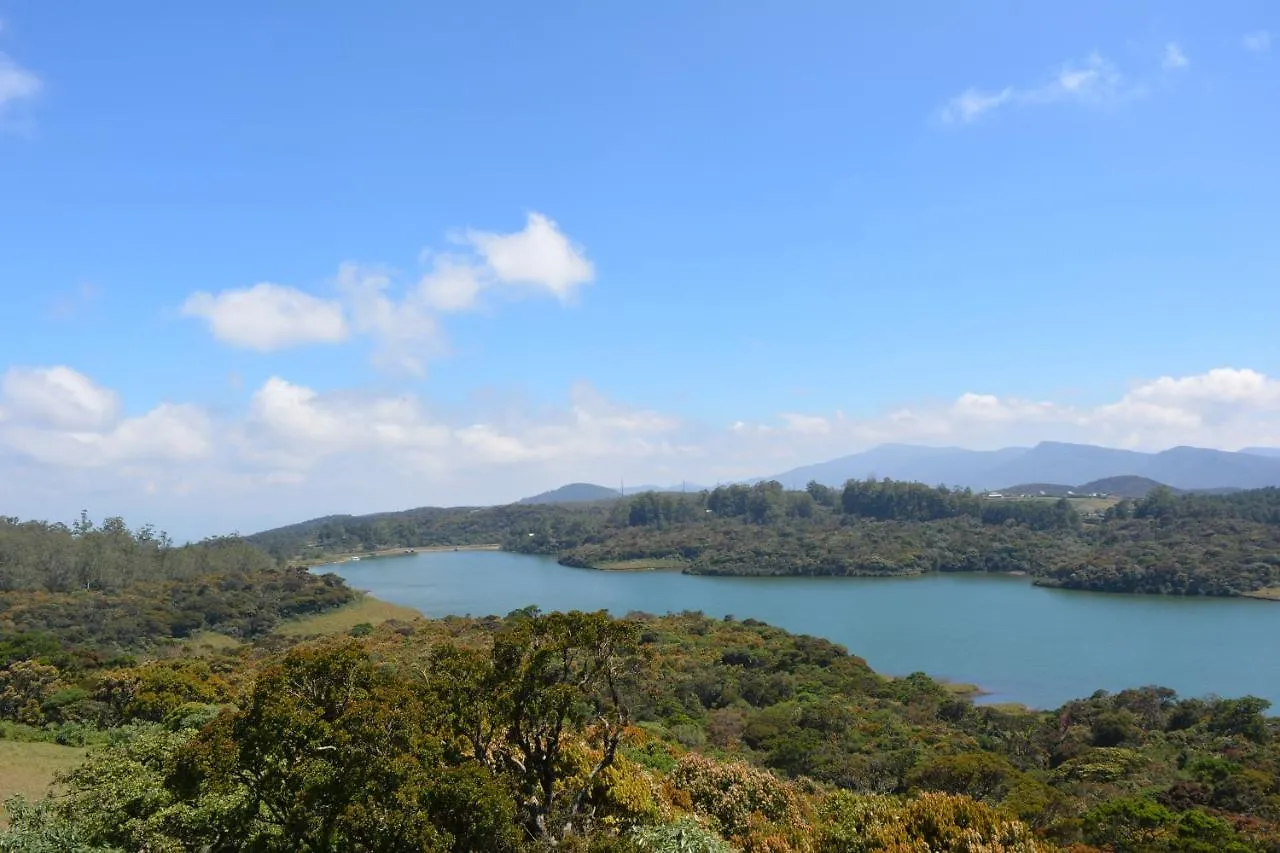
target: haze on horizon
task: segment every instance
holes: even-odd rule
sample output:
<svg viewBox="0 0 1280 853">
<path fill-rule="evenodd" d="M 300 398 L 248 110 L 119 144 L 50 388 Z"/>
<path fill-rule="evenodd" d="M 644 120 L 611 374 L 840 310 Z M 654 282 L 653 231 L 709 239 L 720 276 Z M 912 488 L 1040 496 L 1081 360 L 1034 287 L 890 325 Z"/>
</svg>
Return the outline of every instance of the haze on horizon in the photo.
<svg viewBox="0 0 1280 853">
<path fill-rule="evenodd" d="M 1277 12 L 1270 4 L 1100 3 L 1014 12 L 992 1 L 919 13 L 830 2 L 619 6 L 485 4 L 324 8 L 301 20 L 242 0 L 201 8 L 144 2 L 133 15 L 87 4 L 70 17 L 48 4 L 0 0 L 0 514 L 68 520 L 83 508 L 188 535 L 261 529 L 327 513 L 510 501 L 570 482 L 709 483 L 766 475 L 892 442 L 988 449 L 1056 440 L 1129 448 L 1280 446 L 1280 244 L 1272 233 L 1280 215 Z"/>
</svg>

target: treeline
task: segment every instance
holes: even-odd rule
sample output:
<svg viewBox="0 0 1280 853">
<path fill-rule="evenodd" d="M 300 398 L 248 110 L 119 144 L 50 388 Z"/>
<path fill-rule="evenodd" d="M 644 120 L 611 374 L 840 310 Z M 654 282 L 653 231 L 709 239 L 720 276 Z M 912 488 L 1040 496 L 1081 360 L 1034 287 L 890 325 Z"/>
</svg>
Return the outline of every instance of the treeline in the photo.
<svg viewBox="0 0 1280 853">
<path fill-rule="evenodd" d="M 784 490 L 778 483 L 726 486 L 698 496 L 647 493 L 613 505 L 609 515 L 584 537 L 582 522 L 508 541 L 512 549 L 557 554 L 565 564 L 600 567 L 648 559 L 676 560 L 688 573 L 715 574 L 875 576 L 965 571 L 1021 572 L 1036 577 L 1039 583 L 1076 589 L 1163 594 L 1230 596 L 1280 586 L 1280 490 L 1268 489 L 1222 496 L 1178 495 L 1161 488 L 1136 501 L 1121 501 L 1101 513 L 1080 514 L 1070 500 L 1002 499 L 914 483 L 853 480 L 840 490 L 813 483 L 803 492 Z"/>
<path fill-rule="evenodd" d="M 522 531 L 558 529 L 568 536 L 585 536 L 605 519 L 606 510 L 598 506 L 516 505 L 498 507 L 424 508 L 365 516 L 331 516 L 249 535 L 246 540 L 282 562 L 303 562 L 337 554 L 368 552 L 386 549 L 502 543 Z"/>
<path fill-rule="evenodd" d="M 1072 500 L 991 498 L 968 491 L 886 480 L 852 480 L 839 490 L 811 482 L 805 490 L 786 490 L 777 482 L 724 486 L 695 494 L 645 493 L 603 505 L 555 505 L 419 510 L 375 516 L 322 519 L 249 537 L 281 558 L 305 562 L 325 554 L 387 548 L 498 543 L 508 550 L 553 555 L 568 565 L 606 567 L 615 564 L 659 559 L 699 574 L 876 576 L 960 571 L 1023 572 L 1046 584 L 1068 588 L 1138 593 L 1232 596 L 1280 586 L 1280 489 L 1267 489 L 1223 495 L 1176 494 L 1162 487 L 1137 500 L 1122 500 L 1103 511 L 1079 512 Z"/>
<path fill-rule="evenodd" d="M 192 545 L 176 547 L 167 536 L 149 527 L 131 531 L 120 518 L 109 518 L 99 526 L 83 515 L 72 526 L 0 517 L 0 648 L 52 642 L 74 658 L 99 659 L 207 630 L 245 637 L 261 635 L 289 616 L 320 611 L 351 601 L 353 594 L 336 575 L 319 576 L 280 564 L 257 547 L 237 537 L 217 537 Z"/>
<path fill-rule="evenodd" d="M 745 620 L 714 620 L 695 613 L 610 619 L 602 613 L 541 613 L 531 608 L 501 618 L 389 623 L 362 638 L 334 638 L 273 653 L 247 648 L 226 659 L 153 661 L 103 671 L 94 689 L 115 733 L 44 802 L 10 801 L 10 830 L 0 833 L 0 851 L 102 853 L 119 850 L 295 851 L 577 851 L 581 853 L 857 853 L 929 850 L 938 853 L 1096 853 L 1102 851 L 1273 853 L 1280 847 L 1280 726 L 1260 699 L 1181 699 L 1158 686 L 1096 695 L 1046 713 L 975 706 L 922 674 L 884 679 L 838 645 Z"/>
</svg>

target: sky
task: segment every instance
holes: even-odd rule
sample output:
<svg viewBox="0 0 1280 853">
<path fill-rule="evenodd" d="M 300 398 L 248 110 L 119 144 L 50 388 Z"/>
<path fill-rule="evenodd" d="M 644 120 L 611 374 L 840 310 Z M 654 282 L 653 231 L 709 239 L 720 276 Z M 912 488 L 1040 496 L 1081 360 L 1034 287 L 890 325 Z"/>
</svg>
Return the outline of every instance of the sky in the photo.
<svg viewBox="0 0 1280 853">
<path fill-rule="evenodd" d="M 505 502 L 571 481 L 704 484 L 770 474 L 890 441 L 983 448 L 1058 439 L 1153 450 L 1184 444 L 1231 449 L 1280 443 L 1280 159 L 1280 8 L 1269 2 L 884 3 L 786 2 L 513 3 L 83 2 L 0 1 L 0 514 L 68 521 L 80 512 L 157 524 L 179 537 L 251 531 L 324 514 Z"/>
</svg>

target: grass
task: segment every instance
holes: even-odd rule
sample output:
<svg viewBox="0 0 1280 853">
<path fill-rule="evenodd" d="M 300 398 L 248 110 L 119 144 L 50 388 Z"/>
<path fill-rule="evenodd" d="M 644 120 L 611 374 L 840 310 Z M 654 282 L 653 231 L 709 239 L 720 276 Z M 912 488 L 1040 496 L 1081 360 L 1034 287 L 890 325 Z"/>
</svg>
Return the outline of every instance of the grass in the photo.
<svg viewBox="0 0 1280 853">
<path fill-rule="evenodd" d="M 942 681 L 941 683 L 944 689 L 949 693 L 958 698 L 968 698 L 972 699 L 985 695 L 985 691 L 977 685 L 969 683 L 959 682 Z"/>
<path fill-rule="evenodd" d="M 7 824 L 2 802 L 15 794 L 21 794 L 30 799 L 40 798 L 48 792 L 56 774 L 74 767 L 82 761 L 86 753 L 86 749 L 41 742 L 24 742 L 0 740 L 0 827 Z"/>
<path fill-rule="evenodd" d="M 678 570 L 686 567 L 686 562 L 679 557 L 669 557 L 665 558 L 647 558 L 627 560 L 602 561 L 593 568 L 608 571 L 642 571 L 665 570 Z"/>
<path fill-rule="evenodd" d="M 200 631 L 185 639 L 182 644 L 198 655 L 216 655 L 222 652 L 235 650 L 243 645 L 242 640 L 214 631 Z"/>
<path fill-rule="evenodd" d="M 1253 598 L 1276 601 L 1280 601 L 1280 587 L 1268 587 L 1252 591 L 1244 594 L 1244 596 Z"/>
<path fill-rule="evenodd" d="M 1121 499 L 1113 496 L 1103 497 L 1074 496 L 1067 499 L 1072 507 L 1080 514 L 1099 513 L 1118 503 Z M 1015 495 L 1004 498 L 1005 501 L 1030 501 L 1055 503 L 1062 498 L 1058 496 L 1028 496 L 1024 497 Z"/>
<path fill-rule="evenodd" d="M 377 625 L 391 619 L 410 621 L 421 618 L 422 614 L 415 609 L 382 601 L 365 594 L 361 594 L 354 602 L 326 612 L 284 622 L 276 628 L 275 633 L 289 637 L 304 637 L 344 633 L 361 624 Z"/>
</svg>

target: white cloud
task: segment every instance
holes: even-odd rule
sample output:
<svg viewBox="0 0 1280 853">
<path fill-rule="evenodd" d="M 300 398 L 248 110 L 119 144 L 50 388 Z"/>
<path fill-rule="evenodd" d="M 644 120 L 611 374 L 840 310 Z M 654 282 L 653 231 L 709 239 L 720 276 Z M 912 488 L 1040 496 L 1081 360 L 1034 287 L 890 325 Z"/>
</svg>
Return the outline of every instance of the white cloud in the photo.
<svg viewBox="0 0 1280 853">
<path fill-rule="evenodd" d="M 793 413 L 785 413 L 780 416 L 786 429 L 796 433 L 814 435 L 825 435 L 830 434 L 832 427 L 831 423 L 826 417 Z"/>
<path fill-rule="evenodd" d="M 370 337 L 375 343 L 373 362 L 383 368 L 421 375 L 425 367 L 425 359 L 445 351 L 444 339 L 427 293 L 420 287 L 405 294 L 399 300 L 392 295 L 391 277 L 383 271 L 345 262 L 339 269 L 337 285 L 344 298 L 355 330 Z"/>
<path fill-rule="evenodd" d="M 147 508 L 145 519 L 173 528 L 177 502 L 183 516 L 247 531 L 331 512 L 364 512 L 420 506 L 504 502 L 570 481 L 707 483 L 765 475 L 889 442 L 992 448 L 1048 440 L 1078 441 L 1151 450 L 1186 444 L 1232 449 L 1249 445 L 1280 445 L 1280 380 L 1254 370 L 1224 367 L 1193 375 L 1155 377 L 1090 405 L 995 394 L 981 389 L 856 417 L 837 411 L 786 412 L 767 422 L 741 421 L 719 428 L 611 399 L 588 384 L 574 385 L 559 405 L 535 405 L 499 398 L 462 408 L 435 407 L 417 395 L 318 390 L 276 376 L 259 385 L 245 412 L 215 417 L 195 406 L 166 403 L 136 417 L 122 416 L 118 395 L 68 368 L 11 368 L 0 387 L 0 458 L 23 459 L 41 472 L 30 483 L 44 494 L 40 507 L 67 504 L 61 518 L 78 512 L 81 495 L 100 492 L 110 513 Z M 9 511 L 24 514 L 25 488 Z"/>
<path fill-rule="evenodd" d="M 10 367 L 0 378 L 0 420 L 64 430 L 91 430 L 104 428 L 116 420 L 120 406 L 117 396 L 112 392 L 96 385 L 86 376 L 66 366 L 48 367 Z"/>
<path fill-rule="evenodd" d="M 664 434 L 678 427 L 678 421 L 656 413 L 617 405 L 584 384 L 573 388 L 567 408 L 535 417 L 512 410 L 484 420 L 434 415 L 415 395 L 375 396 L 350 392 L 321 393 L 275 376 L 254 393 L 250 413 L 234 444 L 241 457 L 280 468 L 301 469 L 313 467 L 332 455 L 372 454 L 405 469 L 438 473 L 521 462 L 581 459 L 635 450 L 646 436 Z"/>
<path fill-rule="evenodd" d="M 215 295 L 205 292 L 193 293 L 180 308 L 184 316 L 201 318 L 207 321 L 214 336 L 224 343 L 261 352 L 268 352 L 301 345 L 340 342 L 348 338 L 348 329 L 341 305 L 335 301 L 317 297 L 291 287 L 268 283 L 260 283 L 248 288 L 223 291 Z"/>
<path fill-rule="evenodd" d="M 1221 368 L 1211 370 L 1203 374 L 1178 378 L 1167 376 L 1138 385 L 1125 397 L 1175 406 L 1194 407 L 1224 404 L 1237 405 L 1245 408 L 1266 410 L 1280 408 L 1280 382 L 1254 370 L 1244 369 Z"/>
<path fill-rule="evenodd" d="M 973 87 L 950 100 L 942 112 L 943 121 L 950 122 L 968 123 L 976 120 L 984 114 L 1009 102 L 1015 96 L 1015 90 L 1009 87 L 996 92 L 984 92 Z"/>
<path fill-rule="evenodd" d="M 432 257 L 433 267 L 419 282 L 418 290 L 424 303 L 431 308 L 441 312 L 457 312 L 474 308 L 485 285 L 484 271 L 466 260 L 447 255 L 436 255 Z"/>
<path fill-rule="evenodd" d="M 986 91 L 972 87 L 949 100 L 939 111 L 939 117 L 944 124 L 970 124 L 1001 107 L 1045 105 L 1066 102 L 1096 105 L 1106 105 L 1120 102 L 1141 93 L 1141 87 L 1128 79 L 1111 61 L 1095 52 L 1083 60 L 1064 63 L 1046 80 L 1031 86 L 1007 86 L 997 90 Z"/>
<path fill-rule="evenodd" d="M 1162 61 L 1162 67 L 1168 70 L 1184 69 L 1189 66 L 1189 61 L 1186 55 L 1180 46 L 1175 42 L 1170 42 L 1165 45 Z"/>
<path fill-rule="evenodd" d="M 0 448 L 7 448 L 37 461 L 59 467 L 75 468 L 146 462 L 185 462 L 203 458 L 212 450 L 211 425 L 203 411 L 195 406 L 183 404 L 161 404 L 137 417 L 121 417 L 119 396 L 67 366 L 40 368 L 9 368 L 0 381 Z"/>
<path fill-rule="evenodd" d="M 1252 52 L 1266 52 L 1270 50 L 1272 39 L 1271 33 L 1267 30 L 1263 29 L 1252 32 L 1247 34 L 1242 37 L 1242 44 L 1245 49 Z"/>
<path fill-rule="evenodd" d="M 41 92 L 43 85 L 40 79 L 32 72 L 24 68 L 6 54 L 0 52 L 0 118 L 2 118 L 9 107 L 17 102 L 34 98 Z"/>
<path fill-rule="evenodd" d="M 594 279 L 594 269 L 579 247 L 572 244 L 553 221 L 538 212 L 530 212 L 524 230 L 510 234 L 500 234 L 470 230 L 464 239 L 478 250 L 499 282 L 523 285 L 546 291 L 562 300 L 571 296 L 575 288 Z"/>
<path fill-rule="evenodd" d="M 191 295 L 182 306 L 182 315 L 206 319 L 214 336 L 229 345 L 266 352 L 302 345 L 344 342 L 353 332 L 374 341 L 373 362 L 382 368 L 415 374 L 423 373 L 426 361 L 447 351 L 440 316 L 475 309 L 488 291 L 523 290 L 569 301 L 580 286 L 594 280 L 594 268 L 581 248 L 571 243 L 550 218 L 532 211 L 523 230 L 507 234 L 471 230 L 456 239 L 470 250 L 465 254 L 422 252 L 429 269 L 416 283 L 400 286 L 386 268 L 346 262 L 340 265 L 335 281 L 336 298 L 319 297 L 288 286 L 266 283 L 214 294 L 199 292 Z"/>
<path fill-rule="evenodd" d="M 1250 369 L 1221 368 L 1190 376 L 1162 377 L 1137 383 L 1117 399 L 1089 407 L 967 391 L 950 402 L 894 409 L 884 414 L 860 419 L 788 414 L 778 416 L 782 426 L 738 421 L 725 432 L 736 441 L 720 443 L 716 458 L 717 472 L 725 477 L 761 476 L 760 458 L 787 459 L 788 464 L 802 464 L 845 454 L 883 442 L 942 444 L 982 448 L 1029 444 L 1044 440 L 1065 440 L 1153 450 L 1184 444 L 1231 449 L 1252 445 L 1280 446 L 1280 380 Z M 774 465 L 775 470 L 783 470 L 789 465 Z"/>
</svg>

